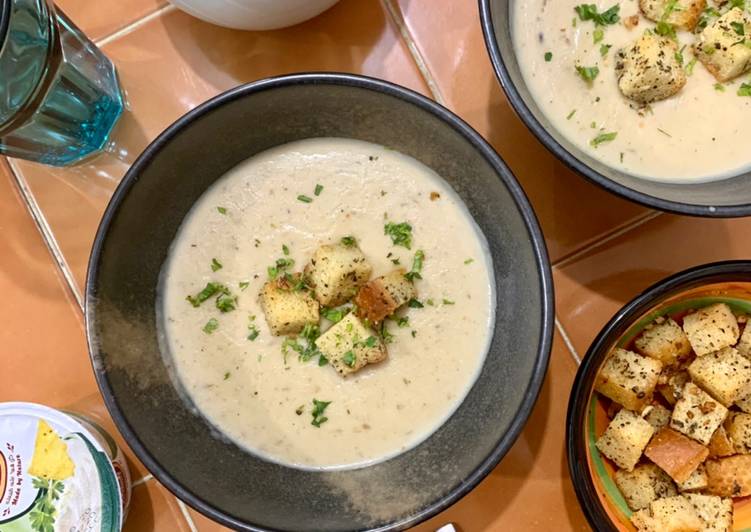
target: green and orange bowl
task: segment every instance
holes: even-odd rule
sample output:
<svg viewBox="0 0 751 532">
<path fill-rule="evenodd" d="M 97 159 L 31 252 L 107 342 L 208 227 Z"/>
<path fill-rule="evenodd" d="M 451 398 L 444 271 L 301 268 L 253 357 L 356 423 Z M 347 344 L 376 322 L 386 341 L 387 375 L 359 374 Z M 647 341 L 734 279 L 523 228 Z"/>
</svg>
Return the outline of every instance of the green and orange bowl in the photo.
<svg viewBox="0 0 751 532">
<path fill-rule="evenodd" d="M 644 327 L 661 315 L 679 316 L 687 310 L 720 302 L 726 303 L 735 311 L 751 314 L 751 261 L 728 261 L 703 265 L 678 273 L 653 285 L 622 308 L 599 333 L 591 345 L 578 370 L 569 399 L 566 440 L 569 469 L 577 497 L 590 524 L 596 531 L 636 531 L 629 519 L 632 513 L 614 482 L 615 467 L 596 448 L 595 441 L 605 430 L 609 421 L 607 414 L 608 402 L 593 390 L 595 378 L 607 354 L 615 347 L 628 346 Z M 734 500 L 734 532 L 751 532 L 751 497 Z"/>
</svg>

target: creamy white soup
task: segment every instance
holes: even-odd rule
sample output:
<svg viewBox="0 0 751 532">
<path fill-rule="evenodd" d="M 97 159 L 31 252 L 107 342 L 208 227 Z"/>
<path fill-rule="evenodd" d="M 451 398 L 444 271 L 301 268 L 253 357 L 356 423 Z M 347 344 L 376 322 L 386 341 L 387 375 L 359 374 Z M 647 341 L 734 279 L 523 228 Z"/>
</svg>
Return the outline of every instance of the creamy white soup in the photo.
<svg viewBox="0 0 751 532">
<path fill-rule="evenodd" d="M 355 467 L 386 459 L 419 444 L 440 426 L 461 403 L 480 371 L 489 344 L 494 315 L 494 282 L 485 240 L 457 194 L 433 171 L 412 158 L 374 144 L 338 138 L 320 138 L 291 143 L 258 154 L 231 170 L 202 196 L 182 224 L 162 273 L 160 313 L 164 350 L 186 395 L 219 432 L 249 451 L 273 461 L 300 468 L 334 468 Z M 361 344 L 383 343 L 389 357 L 344 376 L 318 356 L 307 359 L 294 350 L 306 342 L 295 334 L 273 335 L 258 296 L 270 278 L 301 272 L 320 246 L 355 242 L 372 268 L 370 280 L 400 268 L 420 274 L 410 276 L 416 294 Z M 222 313 L 221 292 L 198 304 L 196 297 L 210 282 L 225 286 L 231 309 Z M 321 339 L 332 321 L 320 319 Z M 344 363 L 353 362 L 349 351 Z"/>
<path fill-rule="evenodd" d="M 613 6 L 619 6 L 618 22 L 597 26 L 594 20 L 583 20 L 575 10 L 583 0 L 517 0 L 512 3 L 513 40 L 523 75 L 532 95 L 555 129 L 584 151 L 607 165 L 639 177 L 666 182 L 694 182 L 726 178 L 748 169 L 751 158 L 748 140 L 751 136 L 751 88 L 748 73 L 721 84 L 694 55 L 691 45 L 699 41 L 698 28 L 693 31 L 676 30 L 679 58 L 687 80 L 685 86 L 675 95 L 642 108 L 625 98 L 619 89 L 616 71 L 617 53 L 634 42 L 648 30 L 653 32 L 657 24 L 641 15 L 638 0 L 598 0 L 594 6 L 600 15 Z M 583 77 L 592 76 L 593 70 L 578 72 L 576 66 L 600 70 L 592 82 L 587 82 Z M 739 46 L 750 46 L 751 42 L 746 35 L 746 43 L 740 41 Z M 716 4 L 710 0 L 708 8 L 713 9 Z M 710 24 L 716 17 L 707 15 Z"/>
</svg>

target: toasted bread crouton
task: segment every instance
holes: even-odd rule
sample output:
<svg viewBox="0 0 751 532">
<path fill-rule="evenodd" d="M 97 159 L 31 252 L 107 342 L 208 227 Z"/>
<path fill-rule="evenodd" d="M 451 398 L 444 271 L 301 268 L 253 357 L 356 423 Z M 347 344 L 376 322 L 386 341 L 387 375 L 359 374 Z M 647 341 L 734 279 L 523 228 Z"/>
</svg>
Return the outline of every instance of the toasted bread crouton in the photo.
<svg viewBox="0 0 751 532">
<path fill-rule="evenodd" d="M 678 484 L 678 490 L 682 493 L 700 491 L 707 487 L 708 481 L 706 472 L 703 466 L 699 466 L 685 482 Z"/>
<path fill-rule="evenodd" d="M 614 478 L 617 486 L 623 495 L 629 507 L 635 511 L 648 507 L 651 502 L 659 498 L 673 496 L 678 494 L 675 485 L 672 480 L 667 474 L 654 464 L 645 464 L 637 466 L 632 472 L 621 470 L 616 471 Z"/>
<path fill-rule="evenodd" d="M 744 37 L 736 30 L 742 28 L 744 36 L 751 34 L 751 18 L 740 8 L 736 7 L 730 10 L 704 29 L 700 35 L 700 39 L 694 46 L 694 53 L 698 59 L 718 81 L 723 82 L 733 79 L 751 70 L 751 49 L 743 44 Z"/>
<path fill-rule="evenodd" d="M 295 289 L 297 276 L 290 279 L 281 277 L 264 284 L 259 295 L 259 301 L 267 323 L 272 334 L 278 336 L 298 333 L 308 324 L 318 324 L 319 318 L 319 305 L 308 290 Z"/>
<path fill-rule="evenodd" d="M 702 532 L 731 532 L 733 524 L 733 504 L 731 499 L 709 495 L 697 494 L 686 494 L 685 496 L 694 507 L 699 517 L 703 523 Z"/>
<path fill-rule="evenodd" d="M 745 357 L 751 359 L 751 324 L 747 323 L 746 324 L 738 342 L 735 346 L 739 353 Z"/>
<path fill-rule="evenodd" d="M 683 328 L 696 355 L 700 357 L 704 355 L 718 351 L 724 348 L 735 344 L 739 335 L 739 329 L 737 321 L 730 308 L 725 303 L 718 303 L 701 309 L 684 317 Z"/>
<path fill-rule="evenodd" d="M 688 371 L 694 382 L 727 407 L 731 406 L 735 401 L 739 399 L 751 381 L 751 361 L 742 356 L 733 347 L 727 347 L 718 352 L 696 358 L 688 367 Z"/>
<path fill-rule="evenodd" d="M 630 410 L 639 412 L 650 402 L 662 368 L 662 363 L 657 360 L 639 355 L 627 350 L 616 348 L 610 354 L 599 371 L 595 384 L 595 390 Z"/>
<path fill-rule="evenodd" d="M 658 385 L 658 390 L 660 393 L 670 405 L 674 405 L 680 397 L 686 383 L 690 381 L 690 377 L 687 371 L 682 370 L 668 376 L 665 384 Z M 661 381 L 664 377 L 664 373 L 661 378 Z"/>
<path fill-rule="evenodd" d="M 661 532 L 699 532 L 702 528 L 703 524 L 696 510 L 687 498 L 681 495 L 657 499 L 651 503 L 649 508 L 652 520 L 657 523 L 657 530 Z"/>
<path fill-rule="evenodd" d="M 677 46 L 673 41 L 650 32 L 644 34 L 633 44 L 618 51 L 616 64 L 615 68 L 620 91 L 625 97 L 641 104 L 647 104 L 668 98 L 682 89 L 686 82 L 686 74 L 676 58 Z"/>
<path fill-rule="evenodd" d="M 350 313 L 320 336 L 315 342 L 317 347 L 339 374 L 345 376 L 355 372 L 367 365 L 383 361 L 387 356 L 387 350 L 379 337 L 358 318 Z"/>
<path fill-rule="evenodd" d="M 708 460 L 706 463 L 706 468 L 708 479 L 707 493 L 722 497 L 743 497 L 751 495 L 751 455 L 736 455 L 728 457 L 714 460 Z"/>
<path fill-rule="evenodd" d="M 751 413 L 751 386 L 747 386 L 741 393 L 735 404 L 743 411 L 747 413 Z"/>
<path fill-rule="evenodd" d="M 742 454 L 751 454 L 751 414 L 732 412 L 728 418 L 724 426 L 728 436 L 732 442 L 736 452 Z"/>
<path fill-rule="evenodd" d="M 669 319 L 663 323 L 655 325 L 650 328 L 646 329 L 636 341 L 635 344 L 637 351 L 644 355 L 660 360 L 665 367 L 676 365 L 680 359 L 686 358 L 691 353 L 691 347 L 687 337 L 681 327 L 673 319 Z"/>
<path fill-rule="evenodd" d="M 662 532 L 661 527 L 661 523 L 657 520 L 653 518 L 649 509 L 650 508 L 644 508 L 632 514 L 630 519 L 633 526 L 636 528 L 637 532 Z"/>
<path fill-rule="evenodd" d="M 596 443 L 598 449 L 621 468 L 632 472 L 655 430 L 649 423 L 633 412 L 624 409 L 620 411 L 610 423 L 606 430 Z"/>
<path fill-rule="evenodd" d="M 726 408 L 697 386 L 690 382 L 685 387 L 672 413 L 670 427 L 698 441 L 704 445 L 708 445 L 717 428 L 722 425 L 729 412 Z"/>
<path fill-rule="evenodd" d="M 641 11 L 645 17 L 655 22 L 663 21 L 685 30 L 690 31 L 696 26 L 702 12 L 706 6 L 706 0 L 678 0 L 674 5 L 673 9 L 668 12 L 671 0 L 639 0 L 639 6 Z"/>
<path fill-rule="evenodd" d="M 662 429 L 654 436 L 645 449 L 644 453 L 650 460 L 661 468 L 678 483 L 684 483 L 708 456 L 708 449 L 697 442 L 667 427 Z"/>
<path fill-rule="evenodd" d="M 396 310 L 416 296 L 416 291 L 413 283 L 406 278 L 404 269 L 398 269 L 388 274 L 370 281 L 360 289 L 354 301 L 357 308 L 358 316 L 373 323 L 378 323 L 388 316 L 392 315 Z"/>
<path fill-rule="evenodd" d="M 728 436 L 724 427 L 720 426 L 713 435 L 708 446 L 709 450 L 709 457 L 714 458 L 729 456 L 735 454 L 735 449 L 733 443 Z"/>
<path fill-rule="evenodd" d="M 650 423 L 656 431 L 666 426 L 670 423 L 671 413 L 668 409 L 658 404 L 648 406 L 649 411 L 644 415 L 644 419 Z"/>
<path fill-rule="evenodd" d="M 315 290 L 316 299 L 325 307 L 331 307 L 343 304 L 354 296 L 361 286 L 365 284 L 371 275 L 372 269 L 362 252 L 356 244 L 352 245 L 336 244 L 334 245 L 322 245 L 315 252 L 310 262 L 305 269 L 305 275 L 308 282 Z"/>
</svg>

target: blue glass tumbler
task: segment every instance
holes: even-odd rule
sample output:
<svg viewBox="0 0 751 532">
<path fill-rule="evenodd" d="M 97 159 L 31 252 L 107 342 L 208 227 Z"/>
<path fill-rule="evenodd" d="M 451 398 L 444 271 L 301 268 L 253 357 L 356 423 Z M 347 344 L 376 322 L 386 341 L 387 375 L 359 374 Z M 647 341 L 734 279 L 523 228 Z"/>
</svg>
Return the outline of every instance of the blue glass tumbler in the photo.
<svg viewBox="0 0 751 532">
<path fill-rule="evenodd" d="M 114 66 L 100 50 L 61 12 L 48 0 L 0 0 L 0 117 L 0 153 L 11 156 L 57 166 L 73 164 L 105 148 L 112 130 L 123 111 L 123 100 Z"/>
</svg>

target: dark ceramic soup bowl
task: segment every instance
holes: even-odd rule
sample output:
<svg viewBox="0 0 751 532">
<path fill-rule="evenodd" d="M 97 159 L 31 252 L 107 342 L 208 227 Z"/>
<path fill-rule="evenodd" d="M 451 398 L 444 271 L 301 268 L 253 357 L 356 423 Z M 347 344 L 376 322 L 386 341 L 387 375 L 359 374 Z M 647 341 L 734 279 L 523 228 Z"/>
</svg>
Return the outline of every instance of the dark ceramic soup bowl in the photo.
<svg viewBox="0 0 751 532">
<path fill-rule="evenodd" d="M 128 443 L 157 479 L 190 505 L 223 524 L 242 530 L 394 530 L 407 528 L 441 511 L 472 489 L 499 462 L 519 434 L 538 395 L 547 368 L 553 325 L 553 297 L 549 266 L 542 236 L 529 203 L 505 164 L 478 134 L 446 109 L 409 90 L 381 81 L 344 74 L 301 74 L 259 81 L 224 93 L 184 116 L 157 138 L 138 159 L 115 192 L 98 231 L 89 266 L 86 301 L 87 332 L 94 369 L 107 406 Z M 171 380 L 159 349 L 155 311 L 158 277 L 176 231 L 197 199 L 229 169 L 258 152 L 285 143 L 310 137 L 346 137 L 377 143 L 414 157 L 443 176 L 463 200 L 488 240 L 497 290 L 496 315 L 490 348 L 480 374 L 463 403 L 443 426 L 417 447 L 386 461 L 360 469 L 324 472 L 295 469 L 267 461 L 212 435 L 212 428 L 182 400 Z"/>
<path fill-rule="evenodd" d="M 691 184 L 675 184 L 645 180 L 610 167 L 586 154 L 555 129 L 532 97 L 520 70 L 512 39 L 512 18 L 513 2 L 522 0 L 479 0 L 483 33 L 493 67 L 511 105 L 522 120 L 544 146 L 568 166 L 589 180 L 618 195 L 656 209 L 697 216 L 724 217 L 746 216 L 751 214 L 751 172 L 746 172 L 724 180 Z"/>
</svg>

